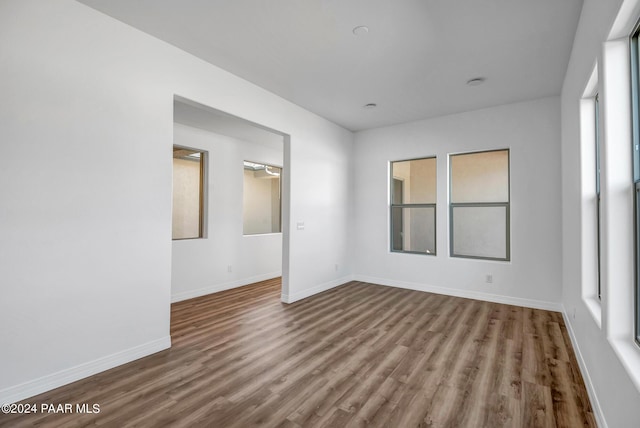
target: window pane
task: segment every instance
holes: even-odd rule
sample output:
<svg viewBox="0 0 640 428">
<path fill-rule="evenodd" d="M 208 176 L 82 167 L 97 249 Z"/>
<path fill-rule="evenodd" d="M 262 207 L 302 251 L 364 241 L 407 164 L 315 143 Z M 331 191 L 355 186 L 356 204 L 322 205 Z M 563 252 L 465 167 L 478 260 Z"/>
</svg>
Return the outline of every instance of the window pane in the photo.
<svg viewBox="0 0 640 428">
<path fill-rule="evenodd" d="M 246 235 L 272 233 L 277 233 L 281 232 L 281 207 L 280 186 L 281 168 L 268 165 L 251 162 L 245 162 L 244 167 L 243 217 L 243 233 Z"/>
<path fill-rule="evenodd" d="M 452 208 L 452 255 L 487 258 L 508 259 L 507 236 L 507 222 L 508 212 L 506 206 L 457 206 Z"/>
<path fill-rule="evenodd" d="M 394 204 L 417 204 L 422 203 L 427 204 L 436 203 L 436 158 L 420 159 L 396 162 L 392 162 L 392 178 L 402 182 L 401 194 L 398 194 L 398 188 L 394 184 L 392 200 Z"/>
<path fill-rule="evenodd" d="M 640 180 L 640 104 L 639 96 L 640 86 L 640 82 L 639 69 L 640 65 L 638 61 L 640 57 L 640 44 L 638 40 L 637 32 L 632 39 L 631 64 L 631 78 L 632 92 L 631 96 L 633 113 L 632 118 L 633 140 L 632 146 L 633 154 L 633 178 L 635 182 Z"/>
<path fill-rule="evenodd" d="M 632 116 L 633 144 L 632 148 L 633 156 L 633 178 L 635 190 L 634 202 L 635 232 L 635 294 L 636 298 L 635 307 L 635 333 L 636 341 L 640 346 L 640 194 L 638 193 L 640 190 L 640 63 L 640 43 L 638 43 L 638 35 L 640 30 L 636 30 L 631 40 L 631 84 Z"/>
<path fill-rule="evenodd" d="M 636 255 L 636 323 L 635 330 L 636 340 L 640 345 L 640 285 L 638 282 L 640 279 L 640 207 L 640 182 L 635 183 L 635 233 Z"/>
<path fill-rule="evenodd" d="M 172 239 L 185 239 L 202 237 L 202 228 L 203 172 L 204 152 L 174 147 L 173 154 L 173 201 L 172 224 Z"/>
<path fill-rule="evenodd" d="M 482 202 L 509 202 L 509 154 L 508 150 L 493 151 L 456 155 L 451 155 L 451 203 Z"/>
<path fill-rule="evenodd" d="M 595 172 L 596 204 L 596 241 L 597 261 L 596 265 L 597 271 L 597 294 L 598 298 L 601 298 L 601 244 L 600 236 L 601 224 L 601 151 L 599 133 L 599 95 L 596 93 L 594 100 L 595 113 L 594 116 L 594 122 L 595 152 Z"/>
<path fill-rule="evenodd" d="M 596 185 L 596 194 L 600 196 L 600 191 L 601 179 L 600 175 L 601 163 L 601 153 L 599 133 L 599 97 L 597 93 L 594 99 L 595 114 L 594 121 L 594 131 L 595 142 L 596 160 L 596 169 L 595 173 Z"/>
<path fill-rule="evenodd" d="M 632 38 L 631 43 L 632 47 L 631 56 L 632 80 L 631 78 L 632 92 L 632 120 L 633 140 L 632 144 L 633 160 L 633 179 L 635 187 L 634 206 L 635 204 L 635 237 L 634 241 L 635 253 L 635 269 L 636 273 L 635 282 L 635 294 L 636 298 L 635 307 L 635 333 L 636 341 L 640 346 L 640 197 L 639 193 L 640 187 L 640 88 L 640 44 L 638 39 L 640 30 L 636 30 Z"/>
<path fill-rule="evenodd" d="M 392 207 L 392 251 L 402 251 L 435 254 L 435 207 Z"/>
</svg>

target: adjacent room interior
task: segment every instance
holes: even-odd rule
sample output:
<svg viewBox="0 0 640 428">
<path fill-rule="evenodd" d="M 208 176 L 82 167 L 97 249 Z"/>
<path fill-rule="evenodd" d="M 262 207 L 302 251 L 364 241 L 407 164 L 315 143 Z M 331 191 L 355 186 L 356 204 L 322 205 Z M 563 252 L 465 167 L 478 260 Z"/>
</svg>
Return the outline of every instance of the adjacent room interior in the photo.
<svg viewBox="0 0 640 428">
<path fill-rule="evenodd" d="M 0 169 L 0 400 L 0 426 L 332 426 L 588 426 L 638 428 L 640 421 L 640 72 L 640 0 L 490 1 L 244 1 L 8 0 L 0 3 L 0 129 L 4 135 Z"/>
<path fill-rule="evenodd" d="M 283 201 L 288 200 L 288 194 L 283 195 L 284 147 L 287 136 L 250 122 L 182 98 L 177 96 L 174 105 L 174 124 L 172 206 L 172 271 L 171 288 L 172 302 L 179 301 L 282 276 L 287 277 L 282 271 L 283 249 Z"/>
</svg>

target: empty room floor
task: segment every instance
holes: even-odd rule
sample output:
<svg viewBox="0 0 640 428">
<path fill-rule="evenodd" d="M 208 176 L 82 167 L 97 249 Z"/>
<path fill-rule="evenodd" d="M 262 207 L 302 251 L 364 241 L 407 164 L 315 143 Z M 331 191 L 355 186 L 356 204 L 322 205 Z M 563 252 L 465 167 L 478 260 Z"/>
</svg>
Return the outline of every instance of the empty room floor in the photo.
<svg viewBox="0 0 640 428">
<path fill-rule="evenodd" d="M 122 426 L 307 427 L 379 426 L 384 427 L 561 427 L 596 426 L 585 387 L 560 313 L 354 282 L 287 306 L 280 301 L 280 279 L 276 279 L 173 304 L 171 326 L 172 348 L 24 401 L 31 404 L 76 403 L 100 404 L 99 414 L 64 414 L 0 415 L 0 426 L 16 427 Z"/>
</svg>

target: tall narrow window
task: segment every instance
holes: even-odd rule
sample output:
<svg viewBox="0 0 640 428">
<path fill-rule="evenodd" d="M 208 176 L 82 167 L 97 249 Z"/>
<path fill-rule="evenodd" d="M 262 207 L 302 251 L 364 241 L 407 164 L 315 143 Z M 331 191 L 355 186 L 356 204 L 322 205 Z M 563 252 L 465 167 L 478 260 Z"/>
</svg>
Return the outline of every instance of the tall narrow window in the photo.
<svg viewBox="0 0 640 428">
<path fill-rule="evenodd" d="M 595 172 L 596 194 L 596 221 L 597 227 L 596 231 L 597 261 L 597 292 L 598 298 L 601 298 L 601 241 L 600 237 L 601 223 L 601 182 L 600 178 L 601 162 L 601 152 L 599 132 L 599 97 L 597 93 L 594 100 L 595 104 L 594 130 L 595 134 Z"/>
<path fill-rule="evenodd" d="M 635 307 L 635 330 L 636 342 L 640 344 L 640 45 L 639 41 L 640 29 L 636 29 L 631 38 L 631 56 L 632 110 L 632 130 L 633 134 L 632 145 L 634 196 L 635 252 L 635 294 L 636 298 Z"/>
<path fill-rule="evenodd" d="M 390 214 L 391 224 L 391 251 L 432 255 L 436 255 L 436 157 L 419 159 L 391 162 L 391 210 Z"/>
<path fill-rule="evenodd" d="M 206 152 L 174 146 L 173 151 L 173 199 L 172 222 L 172 236 L 173 240 L 202 238 L 204 229 L 204 181 Z"/>
<path fill-rule="evenodd" d="M 450 155 L 450 256 L 457 257 L 502 260 L 510 260 L 510 229 L 509 174 L 509 150 L 489 151 L 454 155 Z"/>
<path fill-rule="evenodd" d="M 260 163 L 244 161 L 243 223 L 243 235 L 249 235 L 276 233 L 281 232 L 281 168 Z"/>
</svg>

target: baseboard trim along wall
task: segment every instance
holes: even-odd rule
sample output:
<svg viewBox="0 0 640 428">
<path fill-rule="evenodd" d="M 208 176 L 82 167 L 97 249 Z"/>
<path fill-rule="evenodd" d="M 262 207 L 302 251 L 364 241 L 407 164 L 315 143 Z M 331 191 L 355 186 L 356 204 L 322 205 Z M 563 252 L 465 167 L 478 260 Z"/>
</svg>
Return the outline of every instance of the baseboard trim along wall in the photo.
<svg viewBox="0 0 640 428">
<path fill-rule="evenodd" d="M 562 312 L 564 320 L 579 366 L 580 370 L 582 374 L 589 398 L 591 402 L 593 410 L 598 426 L 602 428 L 608 428 L 608 426 L 605 419 L 591 379 L 574 333 L 570 318 L 566 312 L 566 311 L 563 305 Z"/>
<path fill-rule="evenodd" d="M 314 287 L 297 292 L 292 294 L 281 293 L 281 301 L 285 303 L 293 303 L 311 296 L 345 284 L 353 280 L 352 276 L 348 275 L 329 282 L 324 283 Z"/>
<path fill-rule="evenodd" d="M 171 303 L 174 303 L 210 294 L 235 288 L 271 279 L 276 278 L 281 276 L 281 272 L 279 270 L 278 272 L 274 272 L 241 279 L 229 282 L 213 285 L 206 287 L 188 291 L 172 294 L 171 299 Z"/>
<path fill-rule="evenodd" d="M 160 339 L 150 342 L 113 354 L 73 367 L 59 371 L 55 373 L 14 386 L 4 389 L 0 391 L 0 404 L 8 404 L 17 402 L 85 378 L 158 352 L 167 349 L 171 347 L 171 340 L 169 335 Z"/>
<path fill-rule="evenodd" d="M 365 276 L 356 274 L 340 278 L 290 295 L 282 293 L 281 300 L 286 303 L 292 303 L 339 286 L 351 281 L 357 281 L 380 285 L 433 293 L 452 296 L 479 300 L 491 302 L 538 309 L 549 310 L 557 312 L 563 312 L 563 307 L 560 303 L 492 294 L 468 290 L 462 290 L 417 283 L 400 281 L 383 278 Z"/>
<path fill-rule="evenodd" d="M 485 293 L 476 291 L 456 289 L 429 285 L 425 284 L 393 280 L 392 279 L 372 277 L 360 275 L 354 275 L 352 280 L 370 283 L 379 285 L 388 286 L 432 293 L 492 302 L 524 307 L 562 312 L 564 307 L 559 303 L 551 302 Z"/>
</svg>

